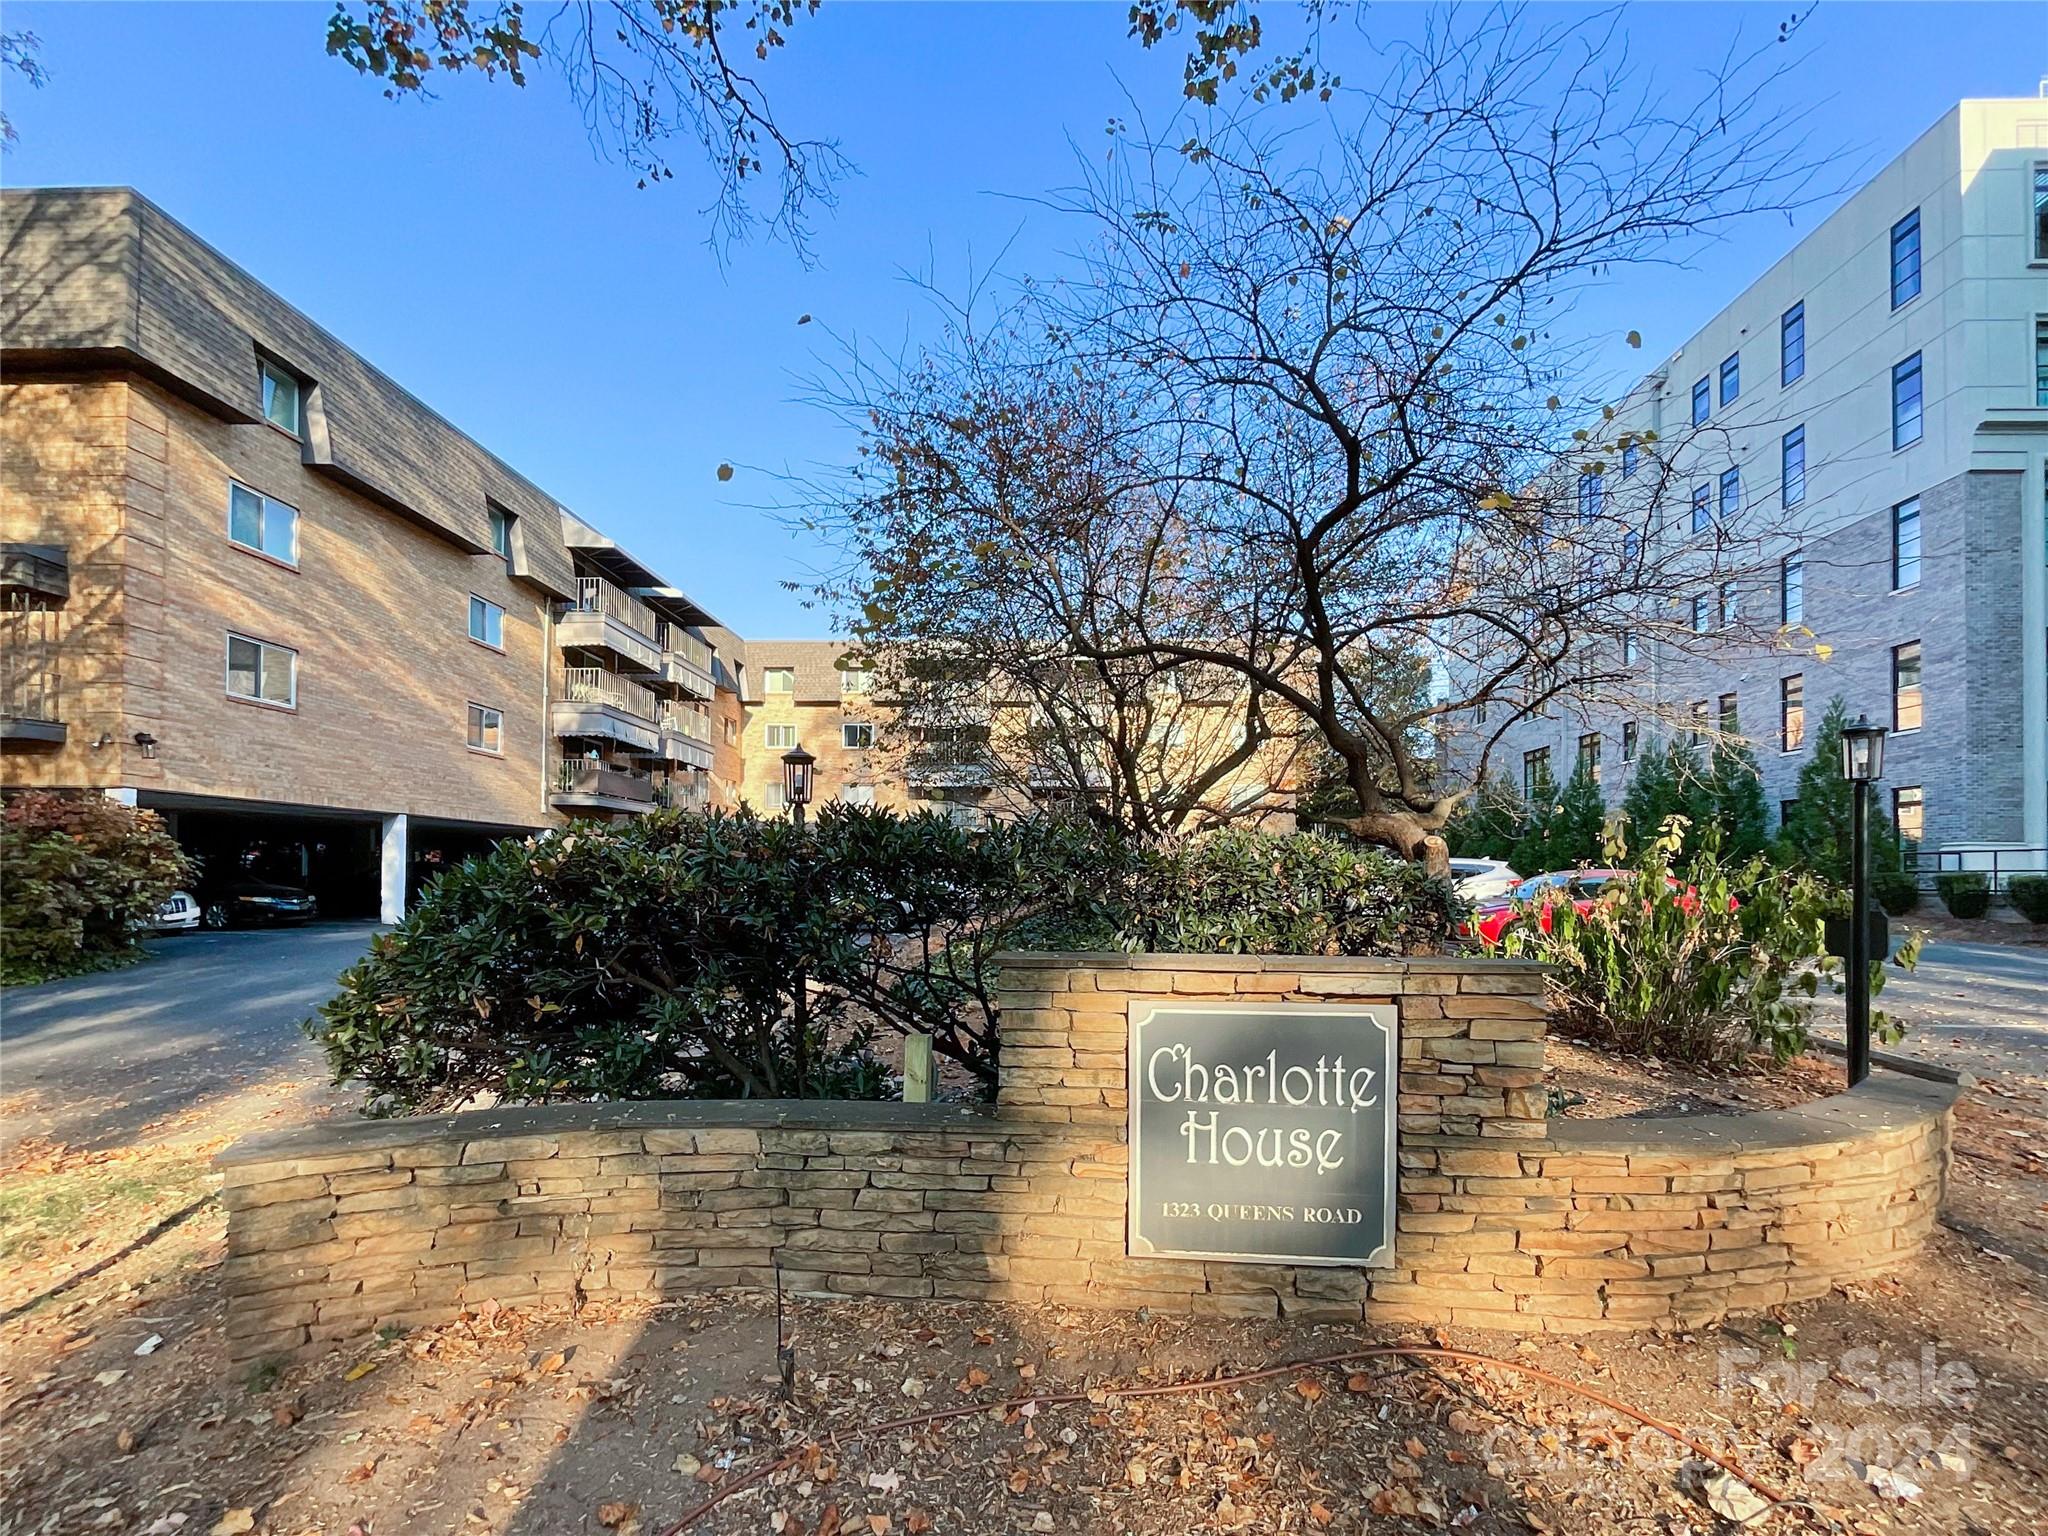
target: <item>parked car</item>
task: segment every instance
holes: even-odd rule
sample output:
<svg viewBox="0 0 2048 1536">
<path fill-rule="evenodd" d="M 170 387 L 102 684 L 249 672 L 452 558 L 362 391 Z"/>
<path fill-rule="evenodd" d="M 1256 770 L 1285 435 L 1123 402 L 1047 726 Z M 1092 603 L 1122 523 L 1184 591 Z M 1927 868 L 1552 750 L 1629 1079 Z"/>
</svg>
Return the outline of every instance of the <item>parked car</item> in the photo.
<svg viewBox="0 0 2048 1536">
<path fill-rule="evenodd" d="M 1548 932 L 1550 899 L 1569 899 L 1580 914 L 1589 911 L 1602 888 L 1612 881 L 1631 879 L 1632 871 L 1612 869 L 1587 869 L 1546 873 L 1523 881 L 1502 897 L 1479 905 L 1462 934 L 1476 937 L 1489 946 L 1498 943 L 1506 928 L 1517 918 L 1516 904 L 1544 899 L 1540 926 Z"/>
<path fill-rule="evenodd" d="M 1487 903 L 1505 898 L 1524 879 L 1506 861 L 1481 858 L 1453 858 L 1448 862 L 1456 894 L 1472 903 Z"/>
<path fill-rule="evenodd" d="M 147 931 L 159 933 L 194 930 L 200 926 L 202 915 L 200 904 L 189 891 L 177 890 L 142 925 Z"/>
<path fill-rule="evenodd" d="M 210 930 L 307 922 L 318 916 L 317 898 L 302 888 L 264 880 L 246 875 L 236 875 L 207 890 L 201 907 L 203 925 Z"/>
</svg>

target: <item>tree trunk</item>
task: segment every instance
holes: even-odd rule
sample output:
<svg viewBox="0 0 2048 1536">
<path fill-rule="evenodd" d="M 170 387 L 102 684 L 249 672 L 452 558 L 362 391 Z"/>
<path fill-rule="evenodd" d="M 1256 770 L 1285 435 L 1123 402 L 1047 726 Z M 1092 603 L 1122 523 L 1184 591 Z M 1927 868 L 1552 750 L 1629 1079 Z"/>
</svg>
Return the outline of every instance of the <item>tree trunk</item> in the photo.
<svg viewBox="0 0 2048 1536">
<path fill-rule="evenodd" d="M 1387 848 L 1403 858 L 1421 864 L 1430 875 L 1441 877 L 1449 874 L 1447 843 L 1439 832 L 1425 825 L 1419 814 L 1403 811 L 1384 811 L 1331 819 L 1329 824 L 1343 827 L 1362 841 Z"/>
</svg>

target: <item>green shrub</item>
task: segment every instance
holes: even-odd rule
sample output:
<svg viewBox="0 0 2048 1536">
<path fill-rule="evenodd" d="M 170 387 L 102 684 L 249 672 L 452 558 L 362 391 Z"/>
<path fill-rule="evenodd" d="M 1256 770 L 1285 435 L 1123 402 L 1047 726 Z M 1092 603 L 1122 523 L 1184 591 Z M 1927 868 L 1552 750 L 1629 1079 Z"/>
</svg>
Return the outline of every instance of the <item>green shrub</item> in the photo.
<svg viewBox="0 0 2048 1536">
<path fill-rule="evenodd" d="M 1892 916 L 1902 916 L 1916 909 L 1921 898 L 1917 878 L 1914 874 L 1905 871 L 1879 870 L 1873 874 L 1871 881 L 1872 894 L 1885 912 Z"/>
<path fill-rule="evenodd" d="M 1988 877 L 1983 872 L 1967 871 L 1938 874 L 1935 879 L 1936 889 L 1950 914 L 1961 919 L 1983 918 L 1989 907 L 1990 893 Z"/>
<path fill-rule="evenodd" d="M 18 984 L 103 969 L 138 957 L 134 931 L 192 872 L 190 863 L 153 813 L 137 810 L 94 792 L 34 792 L 19 795 L 6 803 L 0 850 L 0 982 Z"/>
<path fill-rule="evenodd" d="M 1528 904 L 1502 937 L 1504 951 L 1539 958 L 1550 965 L 1553 1020 L 1565 1031 L 1609 1048 L 1693 1063 L 1717 1064 L 1750 1047 L 1765 1046 L 1781 1061 L 1805 1048 L 1815 996 L 1823 984 L 1838 985 L 1841 963 L 1824 951 L 1824 920 L 1842 905 L 1840 894 L 1813 875 L 1779 870 L 1762 856 L 1726 861 L 1711 834 L 1697 855 L 1678 861 L 1687 833 L 1683 817 L 1673 816 L 1631 862 L 1618 830 L 1607 847 L 1607 862 L 1633 871 L 1628 879 L 1609 882 L 1582 915 L 1572 903 Z M 1907 967 L 1917 958 L 1917 940 L 1900 951 Z M 1873 994 L 1883 985 L 1881 965 L 1873 965 Z M 1873 1026 L 1895 1037 L 1880 1013 Z"/>
<path fill-rule="evenodd" d="M 921 1032 L 986 1085 L 996 1075 L 995 953 L 1008 947 L 1386 954 L 1441 945 L 1455 918 L 1448 887 L 1380 853 L 1305 834 L 1281 838 L 1234 830 L 1163 848 L 1134 843 L 1075 820 L 1027 821 L 971 834 L 941 817 L 828 805 L 805 835 L 787 821 L 751 815 L 661 813 L 510 842 L 437 878 L 396 931 L 378 938 L 309 1027 L 338 1079 L 364 1083 L 373 1113 L 449 1109 L 485 1092 L 507 1101 L 705 1096 L 874 1097 L 886 1087 L 872 1044 L 876 1031 Z M 799 974 L 810 978 L 805 1022 L 795 1010 Z"/>
<path fill-rule="evenodd" d="M 2014 907 L 2033 923 L 2048 923 L 2048 875 L 2020 875 L 2011 877 L 2007 883 L 2007 894 Z"/>
</svg>

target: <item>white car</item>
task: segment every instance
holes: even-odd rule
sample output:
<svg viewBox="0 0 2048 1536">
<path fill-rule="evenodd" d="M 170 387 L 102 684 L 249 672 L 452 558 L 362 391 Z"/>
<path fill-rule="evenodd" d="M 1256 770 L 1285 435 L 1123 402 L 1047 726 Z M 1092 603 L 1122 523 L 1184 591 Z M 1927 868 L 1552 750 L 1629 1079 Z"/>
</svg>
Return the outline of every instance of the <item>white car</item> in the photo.
<svg viewBox="0 0 2048 1536">
<path fill-rule="evenodd" d="M 144 925 L 150 932 L 166 932 L 195 930 L 200 926 L 202 914 L 200 906 L 190 893 L 180 890 L 173 893 Z"/>
<path fill-rule="evenodd" d="M 1479 858 L 1453 858 L 1448 861 L 1456 895 L 1475 903 L 1505 898 L 1522 881 L 1522 877 L 1504 861 Z"/>
</svg>

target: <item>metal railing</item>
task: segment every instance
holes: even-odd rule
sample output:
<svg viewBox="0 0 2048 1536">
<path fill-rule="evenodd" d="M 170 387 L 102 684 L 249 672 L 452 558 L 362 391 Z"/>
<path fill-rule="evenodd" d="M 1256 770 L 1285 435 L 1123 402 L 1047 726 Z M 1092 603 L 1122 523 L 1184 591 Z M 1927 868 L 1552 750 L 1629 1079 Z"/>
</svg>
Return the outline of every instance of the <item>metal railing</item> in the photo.
<svg viewBox="0 0 2048 1536">
<path fill-rule="evenodd" d="M 618 674 L 594 667 L 568 667 L 563 669 L 561 698 L 566 702 L 580 704 L 606 704 L 651 722 L 657 717 L 657 699 L 651 690 Z"/>
<path fill-rule="evenodd" d="M 589 759 L 563 759 L 557 762 L 554 778 L 555 791 L 560 794 L 585 795 L 652 803 L 656 797 L 656 786 L 647 772 L 622 765 Z"/>
<path fill-rule="evenodd" d="M 708 714 L 678 701 L 666 700 L 661 702 L 658 722 L 662 728 L 707 745 L 712 741 L 711 723 Z"/>
<path fill-rule="evenodd" d="M 628 627 L 651 641 L 656 639 L 661 622 L 648 605 L 602 578 L 577 577 L 577 598 L 569 607 L 570 611 L 600 613 Z"/>
<path fill-rule="evenodd" d="M 663 650 L 677 655 L 708 673 L 712 667 L 713 653 L 710 645 L 681 626 L 664 619 L 658 621 L 657 645 Z"/>
<path fill-rule="evenodd" d="M 2002 891 L 2013 876 L 2048 874 L 2048 848 L 1998 845 L 1952 846 L 1935 849 L 1920 848 L 1908 843 L 1904 862 L 1926 887 L 1931 888 L 1934 876 L 1947 873 L 1976 872 L 1987 874 L 1990 890 Z"/>
<path fill-rule="evenodd" d="M 55 723 L 62 719 L 60 704 L 61 678 L 59 644 L 60 615 L 50 609 L 0 613 L 0 717 Z"/>
</svg>

